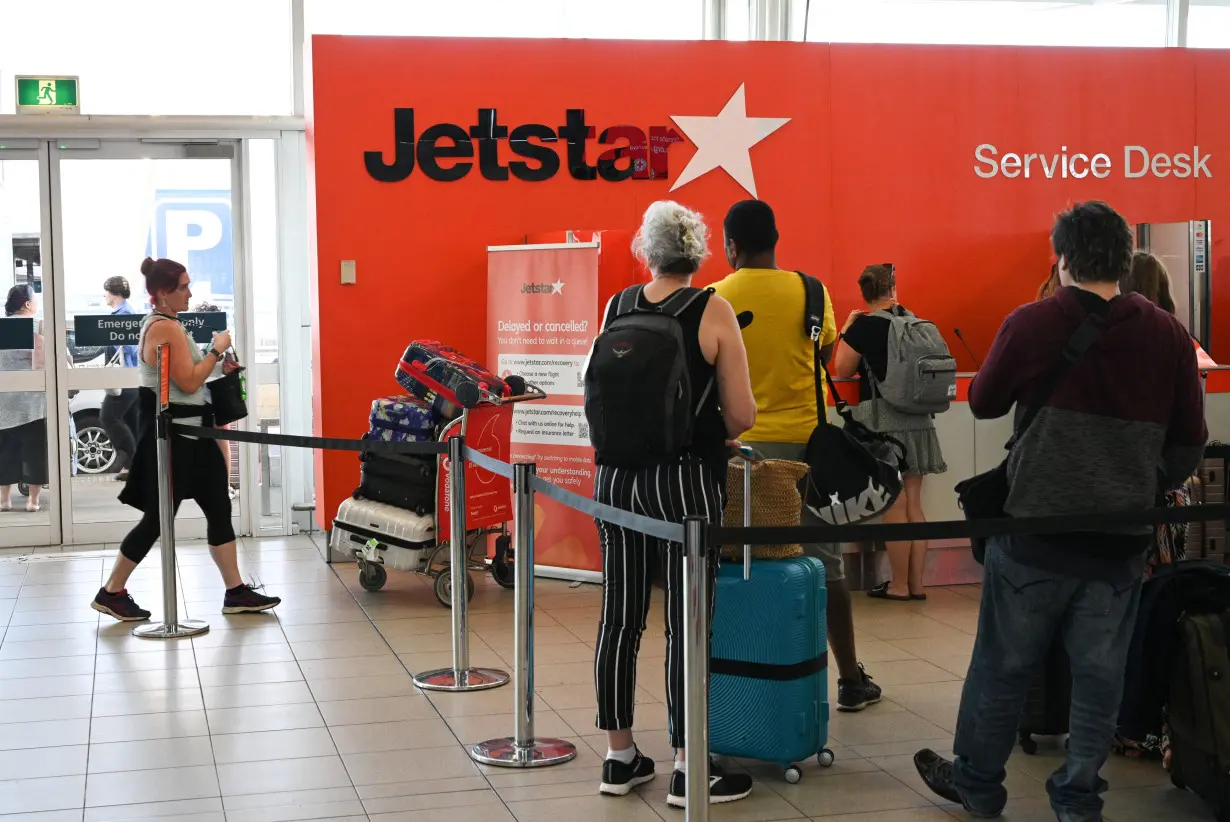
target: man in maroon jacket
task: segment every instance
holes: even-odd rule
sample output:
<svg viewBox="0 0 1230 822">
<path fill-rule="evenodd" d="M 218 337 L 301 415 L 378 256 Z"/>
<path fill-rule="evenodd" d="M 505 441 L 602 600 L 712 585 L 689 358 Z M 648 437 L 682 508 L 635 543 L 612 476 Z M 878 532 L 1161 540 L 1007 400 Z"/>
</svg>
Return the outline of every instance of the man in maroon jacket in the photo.
<svg viewBox="0 0 1230 822">
<path fill-rule="evenodd" d="M 1120 295 L 1118 282 L 1129 272 L 1134 240 L 1127 222 L 1105 203 L 1086 201 L 1058 215 L 1051 235 L 1062 287 L 1052 297 L 1018 308 L 1005 321 L 969 393 L 970 408 L 977 418 L 994 418 L 1039 402 L 1043 386 L 1075 331 L 1092 312 L 1102 316 L 1102 331 L 1055 388 L 1008 456 L 1010 491 L 1005 510 L 1012 517 L 1114 512 L 1151 507 L 1160 491 L 1179 487 L 1195 470 L 1207 437 L 1194 347 L 1182 324 L 1138 294 Z M 988 544 L 977 640 L 962 696 L 951 764 L 928 749 L 914 757 L 920 774 L 931 789 L 981 819 L 999 816 L 1008 797 L 1002 783 L 1028 688 L 1053 640 L 1061 635 L 1071 659 L 1073 679 L 1069 750 L 1066 762 L 1047 782 L 1051 804 L 1061 822 L 1100 821 L 1105 782 L 1098 776 L 1113 739 L 1151 527 L 1108 525 L 1097 530 L 1053 535 L 996 537 Z"/>
</svg>

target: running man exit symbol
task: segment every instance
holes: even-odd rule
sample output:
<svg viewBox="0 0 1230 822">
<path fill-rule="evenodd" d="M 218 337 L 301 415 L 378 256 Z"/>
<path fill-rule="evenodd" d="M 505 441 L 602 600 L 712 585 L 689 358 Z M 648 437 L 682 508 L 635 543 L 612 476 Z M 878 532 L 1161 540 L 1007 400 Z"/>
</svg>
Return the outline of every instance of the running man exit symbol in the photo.
<svg viewBox="0 0 1230 822">
<path fill-rule="evenodd" d="M 79 110 L 78 79 L 74 77 L 20 77 L 16 77 L 18 113 L 40 112 L 74 113 Z"/>
</svg>

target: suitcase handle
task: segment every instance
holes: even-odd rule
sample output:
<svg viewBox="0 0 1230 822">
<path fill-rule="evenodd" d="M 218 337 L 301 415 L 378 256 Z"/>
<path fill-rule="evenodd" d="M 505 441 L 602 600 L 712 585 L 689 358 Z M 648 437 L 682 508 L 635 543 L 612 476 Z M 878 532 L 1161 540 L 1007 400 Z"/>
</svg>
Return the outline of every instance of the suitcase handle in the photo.
<svg viewBox="0 0 1230 822">
<path fill-rule="evenodd" d="M 752 523 L 751 488 L 752 465 L 764 458 L 750 446 L 740 445 L 736 449 L 736 458 L 742 459 L 744 464 L 743 477 L 743 527 L 750 527 Z M 752 553 L 750 544 L 743 544 L 743 577 L 745 581 L 750 581 Z"/>
</svg>

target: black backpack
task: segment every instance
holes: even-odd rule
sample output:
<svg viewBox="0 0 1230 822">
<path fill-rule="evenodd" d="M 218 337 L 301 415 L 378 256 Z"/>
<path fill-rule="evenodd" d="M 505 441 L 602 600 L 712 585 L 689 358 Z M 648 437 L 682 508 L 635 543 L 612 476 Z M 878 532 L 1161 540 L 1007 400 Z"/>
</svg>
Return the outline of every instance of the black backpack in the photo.
<svg viewBox="0 0 1230 822">
<path fill-rule="evenodd" d="M 630 468 L 650 467 L 675 459 L 691 444 L 693 422 L 715 385 L 712 379 L 696 394 L 689 374 L 686 342 L 679 316 L 698 300 L 707 301 L 712 291 L 693 288 L 681 288 L 653 309 L 639 306 L 643 285 L 627 289 L 618 296 L 603 330 L 596 339 L 584 377 L 584 406 L 592 444 L 600 464 Z"/>
<path fill-rule="evenodd" d="M 821 362 L 820 345 L 825 307 L 824 290 L 819 280 L 799 272 L 805 286 L 806 298 L 803 330 L 814 342 L 815 387 L 818 423 L 807 443 L 805 459 L 809 467 L 804 498 L 806 506 L 827 524 L 840 525 L 856 523 L 884 513 L 900 495 L 903 484 L 900 468 L 904 461 L 905 449 L 902 443 L 891 436 L 873 431 L 853 418 Z M 826 382 L 845 426 L 832 425 L 828 422 L 822 386 Z"/>
</svg>

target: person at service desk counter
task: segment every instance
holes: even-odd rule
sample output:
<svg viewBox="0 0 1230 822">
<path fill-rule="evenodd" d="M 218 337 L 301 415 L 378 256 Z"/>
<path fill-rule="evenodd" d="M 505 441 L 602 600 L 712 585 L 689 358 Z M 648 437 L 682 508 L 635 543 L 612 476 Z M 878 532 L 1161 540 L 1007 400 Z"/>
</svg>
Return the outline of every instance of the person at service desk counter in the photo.
<svg viewBox="0 0 1230 822">
<path fill-rule="evenodd" d="M 189 275 L 184 266 L 172 260 L 146 258 L 141 267 L 154 310 L 144 321 L 138 347 L 142 428 L 128 481 L 120 496 L 121 501 L 143 512 L 143 518 L 124 539 L 109 579 L 91 604 L 94 609 L 123 621 L 147 620 L 151 613 L 139 607 L 125 589 L 127 580 L 160 535 L 155 428 L 154 421 L 158 413 L 159 378 L 157 348 L 163 345 L 169 346 L 171 411 L 178 421 L 188 425 L 209 425 L 211 421 L 206 383 L 231 342 L 226 330 L 215 335 L 212 348 L 204 355 L 176 317 L 187 310 L 191 296 Z M 220 449 L 210 441 L 172 432 L 171 439 L 174 501 L 176 509 L 184 499 L 194 499 L 205 515 L 210 552 L 221 573 L 226 588 L 222 613 L 260 612 L 278 606 L 280 599 L 263 595 L 243 582 L 239 571 L 227 483 L 227 468 Z"/>
<path fill-rule="evenodd" d="M 713 286 L 718 294 L 728 299 L 736 312 L 752 312 L 752 321 L 743 331 L 757 409 L 756 425 L 744 435 L 744 441 L 765 457 L 805 462 L 806 446 L 824 409 L 816 409 L 814 342 L 800 331 L 805 310 L 805 288 L 797 272 L 778 269 L 775 253 L 779 235 L 772 207 L 760 200 L 746 200 L 731 206 L 724 223 L 726 257 L 734 272 Z M 880 701 L 883 692 L 866 673 L 857 657 L 850 591 L 843 564 L 841 543 L 803 545 L 806 553 L 824 562 L 827 593 L 826 617 L 829 646 L 839 672 L 838 707 L 840 711 L 859 711 Z M 822 360 L 827 361 L 838 335 L 827 288 L 820 343 Z M 804 505 L 801 514 L 801 525 L 808 526 L 827 524 Z"/>
<path fill-rule="evenodd" d="M 694 515 L 718 524 L 724 508 L 728 445 L 755 423 L 756 411 L 739 324 L 729 302 L 709 291 L 689 286 L 707 253 L 707 231 L 702 216 L 672 201 L 651 203 L 633 240 L 633 253 L 652 273 L 652 282 L 617 294 L 605 309 L 603 326 L 586 367 L 586 412 L 596 450 L 595 501 L 653 518 L 677 522 Z M 678 753 L 666 800 L 674 807 L 685 807 L 684 634 L 683 546 L 598 520 L 603 559 L 603 604 L 595 651 L 597 727 L 606 732 L 609 749 L 602 770 L 601 794 L 623 795 L 654 778 L 654 761 L 638 752 L 633 736 L 637 657 L 646 622 L 655 570 L 660 571 L 666 587 L 666 684 L 671 743 Z M 746 773 L 727 773 L 715 763 L 710 764 L 710 802 L 741 800 L 751 792 L 752 779 Z M 716 590 L 717 552 L 709 552 L 710 592 Z M 672 416 L 659 409 L 681 396 Z M 675 437 L 674 418 L 690 429 Z"/>
<path fill-rule="evenodd" d="M 0 511 L 10 511 L 12 490 L 20 481 L 29 484 L 29 496 L 25 507 L 29 513 L 40 510 L 40 500 L 44 485 L 48 482 L 46 409 L 44 392 L 0 393 Z M 44 342 L 42 332 L 36 328 L 33 350 L 0 350 L 0 372 L 42 370 L 44 366 Z M 34 317 L 37 313 L 37 296 L 29 283 L 12 286 L 7 294 L 4 311 L 6 317 Z"/>
<path fill-rule="evenodd" d="M 923 476 L 947 471 L 931 414 L 905 414 L 877 395 L 875 386 L 886 379 L 891 315 L 908 316 L 906 309 L 898 303 L 894 265 L 868 265 L 859 276 L 858 283 L 867 309 L 852 311 L 841 332 L 841 342 L 836 351 L 832 374 L 841 377 L 859 376 L 859 403 L 853 410 L 853 417 L 873 430 L 888 434 L 905 446 L 902 493 L 883 518 L 884 522 L 926 522 L 921 497 Z M 887 542 L 886 547 L 893 575 L 891 581 L 882 582 L 867 592 L 873 598 L 905 601 L 927 599 L 923 587 L 927 543 L 924 539 L 910 542 Z"/>
<path fill-rule="evenodd" d="M 117 480 L 126 481 L 129 468 L 136 449 L 135 430 L 139 425 L 135 418 L 138 392 L 136 388 L 108 389 L 102 401 L 100 421 L 116 452 L 116 461 L 119 468 Z M 105 304 L 111 308 L 113 315 L 130 315 L 134 312 L 128 302 L 131 292 L 127 278 L 114 275 L 106 280 L 103 285 Z M 117 362 L 126 368 L 135 368 L 138 364 L 137 346 L 132 345 L 108 347 L 107 362 Z"/>
<path fill-rule="evenodd" d="M 1105 202 L 1081 202 L 1058 215 L 1051 235 L 1062 285 L 1053 297 L 1017 308 L 1004 322 L 970 390 L 969 405 L 976 418 L 996 418 L 1032 403 L 1040 410 L 1009 453 L 1007 513 L 1012 517 L 1089 514 L 1152 508 L 1159 489 L 1178 488 L 1196 468 L 1207 438 L 1194 347 L 1179 321 L 1138 294 L 1120 295 L 1120 283 L 1132 267 L 1133 237 L 1127 222 Z M 1106 524 L 1085 531 L 1045 536 L 1005 535 L 988 540 L 977 637 L 961 700 L 951 763 L 930 750 L 918 751 L 914 764 L 933 792 L 983 818 L 999 816 L 1006 802 L 1005 771 L 1030 683 L 1056 637 L 1063 637 L 1072 667 L 1070 738 L 1066 761 L 1046 782 L 1052 808 L 1061 822 L 1092 822 L 1102 819 L 1104 781 L 1099 775 L 1114 738 L 1151 527 Z M 1093 341 L 1043 401 L 1043 386 L 1070 345 L 1080 346 L 1074 338 Z"/>
</svg>

